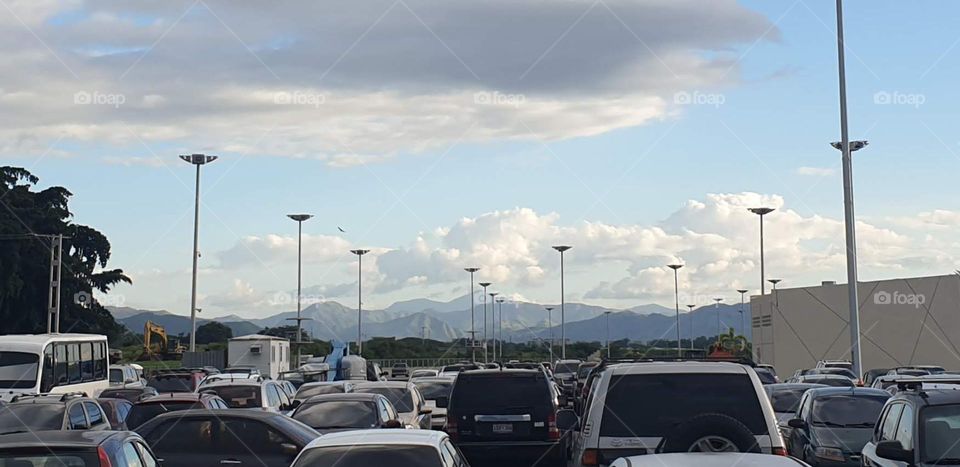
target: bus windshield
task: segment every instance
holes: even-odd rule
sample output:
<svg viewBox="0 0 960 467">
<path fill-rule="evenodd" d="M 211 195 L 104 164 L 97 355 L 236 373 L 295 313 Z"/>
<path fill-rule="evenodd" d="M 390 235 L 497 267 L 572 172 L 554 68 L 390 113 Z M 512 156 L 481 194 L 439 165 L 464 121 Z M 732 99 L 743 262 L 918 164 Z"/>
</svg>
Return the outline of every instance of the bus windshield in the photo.
<svg viewBox="0 0 960 467">
<path fill-rule="evenodd" d="M 0 388 L 7 389 L 28 389 L 36 386 L 39 362 L 39 354 L 22 352 L 0 351 Z"/>
</svg>

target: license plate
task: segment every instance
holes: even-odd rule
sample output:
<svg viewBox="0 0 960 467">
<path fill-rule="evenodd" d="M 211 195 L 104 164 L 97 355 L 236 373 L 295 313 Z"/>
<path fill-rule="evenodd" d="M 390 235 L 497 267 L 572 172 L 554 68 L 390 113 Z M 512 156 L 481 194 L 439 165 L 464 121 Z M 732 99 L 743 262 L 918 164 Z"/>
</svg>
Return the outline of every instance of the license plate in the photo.
<svg viewBox="0 0 960 467">
<path fill-rule="evenodd" d="M 492 424 L 492 432 L 499 434 L 507 434 L 513 432 L 513 428 L 512 424 Z"/>
</svg>

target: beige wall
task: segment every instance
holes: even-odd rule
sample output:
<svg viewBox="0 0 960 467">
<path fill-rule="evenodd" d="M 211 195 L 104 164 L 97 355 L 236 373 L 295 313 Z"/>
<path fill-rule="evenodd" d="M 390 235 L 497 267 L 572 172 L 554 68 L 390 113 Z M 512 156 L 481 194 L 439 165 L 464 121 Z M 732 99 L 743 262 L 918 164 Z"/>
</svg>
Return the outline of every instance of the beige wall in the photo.
<svg viewBox="0 0 960 467">
<path fill-rule="evenodd" d="M 935 364 L 960 371 L 960 276 L 948 275 L 860 283 L 859 288 L 862 356 L 864 369 L 913 364 Z M 843 284 L 798 288 L 779 288 L 777 293 L 751 297 L 751 310 L 755 310 L 753 321 L 753 337 L 760 344 L 754 346 L 754 358 L 759 362 L 774 364 L 781 378 L 788 377 L 797 369 L 814 367 L 819 359 L 849 359 L 850 340 L 848 327 L 847 286 Z"/>
</svg>

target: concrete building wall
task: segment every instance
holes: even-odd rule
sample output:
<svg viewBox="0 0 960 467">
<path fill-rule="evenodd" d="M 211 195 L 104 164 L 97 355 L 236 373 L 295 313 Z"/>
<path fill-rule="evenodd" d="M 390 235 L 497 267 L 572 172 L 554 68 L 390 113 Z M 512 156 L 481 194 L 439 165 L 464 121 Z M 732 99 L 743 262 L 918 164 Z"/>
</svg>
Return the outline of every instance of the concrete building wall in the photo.
<svg viewBox="0 0 960 467">
<path fill-rule="evenodd" d="M 950 370 L 960 370 L 960 278 L 956 275 L 897 279 L 859 283 L 862 359 L 864 370 L 912 364 L 938 364 Z M 797 288 L 778 288 L 777 293 L 751 297 L 755 361 L 773 364 L 782 377 L 791 375 L 797 369 L 814 367 L 819 359 L 849 360 L 850 356 L 850 331 L 848 325 L 847 286 L 843 284 L 826 284 L 818 286 Z"/>
</svg>

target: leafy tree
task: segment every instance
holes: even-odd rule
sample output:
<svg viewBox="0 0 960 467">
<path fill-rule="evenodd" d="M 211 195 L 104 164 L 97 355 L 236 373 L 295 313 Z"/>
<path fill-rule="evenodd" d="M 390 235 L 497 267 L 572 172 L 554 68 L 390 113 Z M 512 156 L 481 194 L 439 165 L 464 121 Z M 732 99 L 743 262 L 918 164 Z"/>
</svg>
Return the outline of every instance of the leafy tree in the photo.
<svg viewBox="0 0 960 467">
<path fill-rule="evenodd" d="M 297 326 L 293 325 L 284 325 L 286 326 L 269 327 L 260 332 L 260 334 L 286 338 L 293 342 L 296 342 Z M 301 341 L 308 342 L 312 340 L 306 330 L 301 329 Z"/>
<path fill-rule="evenodd" d="M 197 328 L 196 339 L 196 344 L 208 344 L 218 342 L 224 342 L 233 337 L 232 329 L 224 324 L 215 321 L 211 321 L 202 325 Z"/>
<path fill-rule="evenodd" d="M 35 192 L 39 179 L 24 168 L 4 166 L 0 168 L 0 270 L 0 318 L 5 333 L 29 333 L 46 332 L 47 322 L 51 245 L 50 235 L 64 234 L 61 277 L 60 332 L 85 332 L 106 334 L 112 342 L 119 342 L 127 332 L 124 327 L 117 323 L 106 309 L 91 300 L 76 300 L 77 297 L 89 298 L 94 290 L 105 294 L 117 283 L 133 283 L 120 269 L 106 269 L 110 254 L 110 243 L 102 233 L 90 227 L 71 222 L 72 215 L 67 206 L 72 194 L 64 187 L 50 187 Z"/>
</svg>

